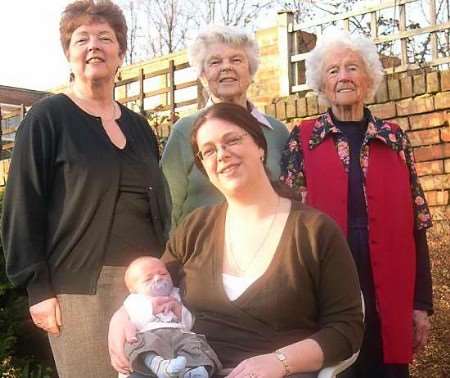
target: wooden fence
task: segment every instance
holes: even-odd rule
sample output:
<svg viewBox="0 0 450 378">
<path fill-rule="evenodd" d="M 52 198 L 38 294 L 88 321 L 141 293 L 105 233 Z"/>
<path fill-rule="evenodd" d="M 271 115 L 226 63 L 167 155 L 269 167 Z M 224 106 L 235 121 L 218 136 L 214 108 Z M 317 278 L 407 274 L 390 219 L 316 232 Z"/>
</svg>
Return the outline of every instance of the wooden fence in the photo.
<svg viewBox="0 0 450 378">
<path fill-rule="evenodd" d="M 315 45 L 316 38 L 320 38 L 324 31 L 332 25 L 342 28 L 351 32 L 362 32 L 371 38 L 377 46 L 379 51 L 388 62 L 385 66 L 386 73 L 412 71 L 419 68 L 445 65 L 450 66 L 450 17 L 449 2 L 445 0 L 431 0 L 427 2 L 420 0 L 383 0 L 378 4 L 366 7 L 353 11 L 312 22 L 296 24 L 292 13 L 285 13 L 281 14 L 278 21 L 280 33 L 279 46 L 281 60 L 285 56 L 282 71 L 285 75 L 284 85 L 282 91 L 284 96 L 309 89 L 305 82 L 305 60 L 309 52 Z M 425 54 L 418 56 L 417 51 L 418 45 L 425 45 Z"/>
<path fill-rule="evenodd" d="M 1 154 L 2 158 L 8 157 L 10 155 L 14 145 L 15 134 L 18 126 L 21 121 L 25 115 L 26 109 L 24 105 L 20 105 L 0 104 L 1 122 Z"/>
<path fill-rule="evenodd" d="M 159 136 L 166 136 L 170 130 L 171 125 L 175 122 L 181 109 L 194 105 L 196 109 L 202 106 L 204 101 L 200 82 L 194 78 L 195 76 L 186 71 L 189 69 L 188 61 L 180 64 L 175 64 L 174 60 L 167 60 L 167 68 L 146 72 L 143 67 L 139 68 L 137 74 L 122 80 L 117 81 L 115 85 L 115 99 L 134 110 L 139 112 L 147 117 L 152 125 L 155 129 Z M 180 73 L 179 78 L 175 77 Z"/>
</svg>

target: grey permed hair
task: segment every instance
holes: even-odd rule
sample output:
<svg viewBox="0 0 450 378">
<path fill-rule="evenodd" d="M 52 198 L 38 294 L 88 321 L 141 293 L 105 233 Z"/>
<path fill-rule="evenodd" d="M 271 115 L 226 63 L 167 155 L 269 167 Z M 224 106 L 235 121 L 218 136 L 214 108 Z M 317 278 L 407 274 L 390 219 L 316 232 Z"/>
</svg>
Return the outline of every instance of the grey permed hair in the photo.
<svg viewBox="0 0 450 378">
<path fill-rule="evenodd" d="M 189 48 L 188 54 L 190 66 L 196 69 L 197 77 L 200 77 L 205 66 L 205 62 L 209 48 L 212 44 L 221 43 L 236 47 L 243 48 L 246 53 L 249 63 L 250 75 L 253 77 L 257 70 L 259 65 L 259 49 L 256 40 L 249 34 L 236 28 L 228 26 L 209 25 L 207 29 L 199 33 Z"/>
<path fill-rule="evenodd" d="M 318 40 L 315 48 L 311 51 L 306 60 L 306 83 L 311 88 L 319 95 L 319 101 L 326 105 L 330 105 L 328 100 L 324 95 L 321 90 L 323 86 L 323 66 L 326 55 L 330 50 L 336 47 L 348 48 L 358 53 L 365 64 L 367 73 L 371 80 L 371 84 L 368 90 L 366 101 L 371 99 L 375 94 L 384 75 L 383 68 L 379 58 L 376 46 L 370 39 L 360 35 L 354 34 L 335 28 L 328 28 L 325 32 Z"/>
</svg>

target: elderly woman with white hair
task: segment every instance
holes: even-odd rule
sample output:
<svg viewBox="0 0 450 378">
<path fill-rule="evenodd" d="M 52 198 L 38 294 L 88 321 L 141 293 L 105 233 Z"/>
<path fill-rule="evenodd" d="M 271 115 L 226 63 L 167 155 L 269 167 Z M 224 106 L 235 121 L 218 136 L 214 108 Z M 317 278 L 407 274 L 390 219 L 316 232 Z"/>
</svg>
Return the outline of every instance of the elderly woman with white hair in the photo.
<svg viewBox="0 0 450 378">
<path fill-rule="evenodd" d="M 289 135 L 287 128 L 279 121 L 263 114 L 248 100 L 247 91 L 258 68 L 259 60 L 259 54 L 257 42 L 248 34 L 232 27 L 212 25 L 198 35 L 189 49 L 189 59 L 191 66 L 195 68 L 202 84 L 210 96 L 205 107 L 222 102 L 238 104 L 246 109 L 259 121 L 268 144 L 267 166 L 273 179 L 278 180 L 280 173 L 280 164 L 281 154 Z M 202 114 L 203 110 L 181 119 L 174 125 L 163 153 L 161 163 L 164 174 L 168 182 L 172 199 L 172 227 L 177 226 L 184 217 L 193 210 L 199 207 L 215 204 L 224 200 L 223 196 L 208 180 L 194 164 L 194 158 L 190 142 L 193 122 Z"/>
<path fill-rule="evenodd" d="M 416 173 L 411 145 L 405 133 L 397 124 L 374 117 L 364 103 L 374 95 L 383 76 L 382 67 L 375 46 L 369 39 L 334 29 L 322 36 L 306 61 L 306 73 L 307 83 L 329 107 L 328 111 L 317 118 L 303 121 L 293 129 L 282 158 L 282 180 L 299 193 L 307 203 L 332 216 L 346 235 L 357 266 L 366 306 L 366 332 L 360 356 L 355 366 L 357 377 L 397 378 L 409 376 L 408 365 L 415 353 L 421 350 L 426 343 L 430 327 L 428 316 L 432 313 L 432 291 L 426 229 L 431 226 L 431 217 Z"/>
</svg>

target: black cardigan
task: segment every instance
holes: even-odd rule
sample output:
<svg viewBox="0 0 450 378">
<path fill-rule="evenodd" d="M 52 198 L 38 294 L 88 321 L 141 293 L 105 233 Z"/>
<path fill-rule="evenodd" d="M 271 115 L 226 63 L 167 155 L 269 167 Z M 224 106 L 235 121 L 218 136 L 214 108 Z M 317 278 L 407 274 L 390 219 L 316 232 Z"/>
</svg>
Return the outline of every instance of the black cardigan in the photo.
<svg viewBox="0 0 450 378">
<path fill-rule="evenodd" d="M 115 149 L 101 124 L 101 119 L 83 111 L 65 95 L 59 94 L 40 101 L 28 112 L 17 132 L 3 208 L 2 236 L 8 277 L 14 285 L 27 287 L 31 305 L 60 293 L 94 294 L 102 263 L 119 189 L 120 165 Z M 146 120 L 141 116 L 121 105 L 121 117 L 117 121 L 128 142 L 132 144 L 149 168 L 147 179 L 153 225 L 161 243 L 165 242 L 169 226 L 168 206 L 164 179 L 158 165 L 159 152 L 156 139 Z"/>
</svg>

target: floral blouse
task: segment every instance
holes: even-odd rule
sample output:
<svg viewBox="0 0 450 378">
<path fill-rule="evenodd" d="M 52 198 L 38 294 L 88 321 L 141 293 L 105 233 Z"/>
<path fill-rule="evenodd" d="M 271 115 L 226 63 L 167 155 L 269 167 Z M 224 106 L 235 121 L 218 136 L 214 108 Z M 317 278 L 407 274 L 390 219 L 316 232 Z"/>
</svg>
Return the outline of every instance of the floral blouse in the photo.
<svg viewBox="0 0 450 378">
<path fill-rule="evenodd" d="M 406 163 L 410 173 L 412 195 L 417 229 L 424 229 L 432 226 L 431 215 L 421 186 L 416 172 L 411 144 L 405 132 L 400 128 L 394 131 L 391 124 L 375 117 L 366 109 L 369 115 L 367 130 L 362 145 L 360 155 L 360 162 L 364 177 L 366 179 L 368 166 L 371 140 L 376 139 L 380 140 L 397 152 Z M 304 171 L 303 148 L 300 137 L 301 128 L 298 124 L 292 131 L 282 155 L 280 180 L 298 192 L 302 193 L 302 198 L 306 198 L 307 186 Z M 349 144 L 342 132 L 333 124 L 332 115 L 328 112 L 323 114 L 316 120 L 309 143 L 308 148 L 312 149 L 319 145 L 330 133 L 334 137 L 337 153 L 347 173 L 349 172 L 350 158 Z"/>
</svg>

